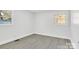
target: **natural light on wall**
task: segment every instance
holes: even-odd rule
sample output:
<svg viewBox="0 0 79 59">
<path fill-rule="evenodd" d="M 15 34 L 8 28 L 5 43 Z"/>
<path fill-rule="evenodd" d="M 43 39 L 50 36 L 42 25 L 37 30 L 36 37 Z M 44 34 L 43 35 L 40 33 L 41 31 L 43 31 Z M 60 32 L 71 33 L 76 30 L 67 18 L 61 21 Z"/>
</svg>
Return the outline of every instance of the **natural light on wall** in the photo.
<svg viewBox="0 0 79 59">
<path fill-rule="evenodd" d="M 59 24 L 65 24 L 65 15 L 59 15 L 55 16 L 56 23 Z"/>
<path fill-rule="evenodd" d="M 79 24 L 79 19 L 76 19 L 74 20 L 73 21 L 74 24 Z"/>
<path fill-rule="evenodd" d="M 73 24 L 79 24 L 79 14 L 77 13 L 76 12 L 72 18 Z"/>
</svg>

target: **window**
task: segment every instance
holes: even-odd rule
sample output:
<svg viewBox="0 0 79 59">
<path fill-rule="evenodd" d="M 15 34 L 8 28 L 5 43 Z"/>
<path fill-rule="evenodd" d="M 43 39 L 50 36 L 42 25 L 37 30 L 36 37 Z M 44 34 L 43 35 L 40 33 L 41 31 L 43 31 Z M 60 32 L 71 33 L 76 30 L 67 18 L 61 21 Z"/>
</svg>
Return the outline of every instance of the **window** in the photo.
<svg viewBox="0 0 79 59">
<path fill-rule="evenodd" d="M 0 24 L 11 24 L 12 22 L 11 15 L 11 11 L 9 10 L 0 10 Z"/>
<path fill-rule="evenodd" d="M 58 15 L 54 18 L 57 18 L 55 19 L 57 24 L 65 24 L 65 15 Z"/>
</svg>

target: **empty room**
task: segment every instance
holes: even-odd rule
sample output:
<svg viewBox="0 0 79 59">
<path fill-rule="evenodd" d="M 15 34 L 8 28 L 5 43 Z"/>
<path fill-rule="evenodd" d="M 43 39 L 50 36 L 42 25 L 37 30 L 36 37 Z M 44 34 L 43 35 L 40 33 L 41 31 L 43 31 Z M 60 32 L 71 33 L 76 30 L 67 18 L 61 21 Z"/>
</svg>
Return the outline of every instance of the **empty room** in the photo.
<svg viewBox="0 0 79 59">
<path fill-rule="evenodd" d="M 0 49 L 78 49 L 79 47 L 79 35 L 78 37 L 79 33 L 79 11 L 77 10 L 72 10 L 74 11 L 70 10 L 0 10 Z"/>
</svg>

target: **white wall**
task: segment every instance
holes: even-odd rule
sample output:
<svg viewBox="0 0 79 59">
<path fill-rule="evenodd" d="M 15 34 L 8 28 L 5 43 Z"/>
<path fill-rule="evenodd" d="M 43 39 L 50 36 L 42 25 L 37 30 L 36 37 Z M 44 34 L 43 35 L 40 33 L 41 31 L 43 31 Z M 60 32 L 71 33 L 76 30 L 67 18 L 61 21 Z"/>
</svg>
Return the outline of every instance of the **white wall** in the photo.
<svg viewBox="0 0 79 59">
<path fill-rule="evenodd" d="M 71 36 L 70 32 L 71 28 L 70 27 L 70 16 L 69 11 L 44 11 L 35 13 L 27 11 L 22 10 L 18 11 L 18 9 L 16 12 L 16 10 L 12 12 L 12 18 L 14 22 L 14 24 L 12 25 L 0 25 L 0 44 L 1 44 L 11 41 L 15 40 L 24 36 L 26 36 L 34 33 L 46 35 L 56 37 L 65 38 L 70 39 L 71 38 L 70 34 Z M 61 25 L 54 23 L 54 16 L 57 14 L 63 14 L 61 15 L 65 14 L 66 16 L 66 24 L 62 25 Z"/>
<path fill-rule="evenodd" d="M 73 11 L 71 11 L 71 25 L 72 37 L 72 43 L 73 43 L 75 48 L 79 48 L 79 11 L 75 10 Z M 75 21 L 78 20 L 77 22 Z"/>
<path fill-rule="evenodd" d="M 16 11 L 12 11 L 12 19 L 14 23 L 13 25 L 0 25 L 0 44 L 2 44 L 16 39 L 20 38 L 20 37 L 28 35 L 33 33 L 33 14 L 28 11 L 24 11 L 20 10 L 21 11 L 17 10 L 14 10 Z"/>
<path fill-rule="evenodd" d="M 36 15 L 36 24 L 37 22 L 36 27 L 36 31 L 35 29 L 36 33 L 37 33 L 50 36 L 57 37 L 70 39 L 71 38 L 70 33 L 70 16 L 69 11 L 46 11 L 48 12 L 44 11 L 46 12 L 41 11 L 43 12 L 38 12 Z M 53 21 L 55 20 L 54 17 L 54 16 L 58 14 L 63 14 L 61 15 L 65 14 L 66 16 L 66 24 L 62 25 L 57 24 Z"/>
</svg>

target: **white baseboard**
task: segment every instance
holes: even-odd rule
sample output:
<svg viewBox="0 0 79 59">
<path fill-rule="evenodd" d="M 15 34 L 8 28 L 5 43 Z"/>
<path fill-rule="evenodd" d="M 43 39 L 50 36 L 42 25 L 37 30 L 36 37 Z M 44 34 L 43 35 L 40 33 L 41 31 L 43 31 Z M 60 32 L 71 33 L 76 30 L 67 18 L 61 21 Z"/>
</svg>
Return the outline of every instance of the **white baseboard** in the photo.
<svg viewBox="0 0 79 59">
<path fill-rule="evenodd" d="M 54 37 L 65 39 L 72 39 L 68 37 L 59 36 L 55 35 L 52 35 L 44 33 L 34 33 L 37 34 L 44 35 Z"/>
<path fill-rule="evenodd" d="M 9 39 L 5 41 L 0 42 L 0 45 L 5 44 L 18 39 L 28 36 L 34 34 L 32 33 L 28 34 L 26 34 L 21 36 Z"/>
</svg>

